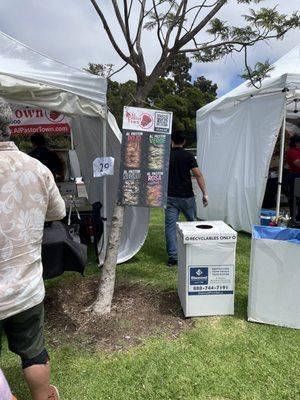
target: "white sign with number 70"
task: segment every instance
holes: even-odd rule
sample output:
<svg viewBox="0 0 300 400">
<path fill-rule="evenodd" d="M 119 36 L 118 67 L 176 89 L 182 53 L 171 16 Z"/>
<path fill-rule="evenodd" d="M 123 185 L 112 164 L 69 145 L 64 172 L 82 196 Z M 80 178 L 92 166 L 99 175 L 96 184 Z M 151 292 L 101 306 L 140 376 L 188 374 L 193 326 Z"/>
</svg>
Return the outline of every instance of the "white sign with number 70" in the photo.
<svg viewBox="0 0 300 400">
<path fill-rule="evenodd" d="M 113 175 L 114 173 L 114 158 L 112 157 L 97 157 L 93 162 L 93 177 L 100 177 L 104 176 Z"/>
</svg>

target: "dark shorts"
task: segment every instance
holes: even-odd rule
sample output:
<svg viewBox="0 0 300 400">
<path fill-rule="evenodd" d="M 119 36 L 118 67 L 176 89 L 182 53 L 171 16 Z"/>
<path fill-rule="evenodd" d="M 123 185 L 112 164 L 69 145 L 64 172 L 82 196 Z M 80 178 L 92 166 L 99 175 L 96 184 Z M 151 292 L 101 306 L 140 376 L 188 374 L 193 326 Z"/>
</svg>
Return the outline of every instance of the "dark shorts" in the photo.
<svg viewBox="0 0 300 400">
<path fill-rule="evenodd" d="M 24 361 L 38 356 L 44 349 L 44 335 L 43 331 L 44 319 L 44 307 L 43 302 L 34 307 L 0 321 L 0 347 L 3 332 L 6 334 L 8 342 L 9 349 L 16 354 L 20 356 Z"/>
</svg>

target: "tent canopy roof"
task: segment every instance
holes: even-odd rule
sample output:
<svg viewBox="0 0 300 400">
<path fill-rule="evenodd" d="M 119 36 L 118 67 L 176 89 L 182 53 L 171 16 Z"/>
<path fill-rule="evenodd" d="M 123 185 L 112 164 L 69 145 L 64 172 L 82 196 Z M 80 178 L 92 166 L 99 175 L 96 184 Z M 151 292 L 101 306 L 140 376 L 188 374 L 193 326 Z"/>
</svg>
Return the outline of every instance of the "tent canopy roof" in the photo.
<svg viewBox="0 0 300 400">
<path fill-rule="evenodd" d="M 258 89 L 251 85 L 250 81 L 247 81 L 218 99 L 201 108 L 197 113 L 197 119 L 201 118 L 211 111 L 223 109 L 232 106 L 237 101 L 239 101 L 254 95 L 262 94 L 267 94 L 272 92 L 281 91 L 286 88 L 289 89 L 291 98 L 299 95 L 295 92 L 300 89 L 300 43 L 273 64 L 274 69 L 270 72 L 268 77 L 264 79 L 260 88 Z"/>
<path fill-rule="evenodd" d="M 25 104 L 43 106 L 47 109 L 51 107 L 59 111 L 69 114 L 94 115 L 104 114 L 103 108 L 106 104 L 106 97 L 107 83 L 106 79 L 97 76 L 66 65 L 42 54 L 21 43 L 0 31 L 0 93 L 9 100 L 13 102 L 19 99 Z"/>
</svg>

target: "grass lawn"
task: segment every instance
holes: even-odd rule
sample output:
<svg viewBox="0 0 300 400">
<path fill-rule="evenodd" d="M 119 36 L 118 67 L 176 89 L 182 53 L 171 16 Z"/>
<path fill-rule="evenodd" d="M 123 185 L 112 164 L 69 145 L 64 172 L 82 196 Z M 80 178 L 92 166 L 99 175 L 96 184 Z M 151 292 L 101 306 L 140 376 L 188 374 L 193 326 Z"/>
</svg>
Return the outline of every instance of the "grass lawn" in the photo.
<svg viewBox="0 0 300 400">
<path fill-rule="evenodd" d="M 239 233 L 237 252 L 235 311 L 234 317 L 197 318 L 195 328 L 183 332 L 178 339 L 171 340 L 166 337 L 157 337 L 147 340 L 144 345 L 120 353 L 110 353 L 99 350 L 92 352 L 69 343 L 50 349 L 53 370 L 52 381 L 60 388 L 62 400 L 90 400 L 94 399 L 129 400 L 143 399 L 156 400 L 178 399 L 200 400 L 300 400 L 300 332 L 296 330 L 246 322 L 250 236 Z M 177 270 L 171 270 L 165 267 L 166 256 L 164 246 L 163 223 L 163 215 L 161 210 L 154 210 L 152 214 L 148 238 L 142 249 L 132 260 L 118 267 L 117 276 L 118 281 L 136 281 L 151 284 L 163 291 L 176 291 Z M 7 351 L 5 344 L 1 360 L 1 364 L 9 380 L 18 400 L 28 400 L 29 396 L 21 375 L 18 358 Z M 90 264 L 88 274 L 97 274 L 96 267 Z"/>
</svg>

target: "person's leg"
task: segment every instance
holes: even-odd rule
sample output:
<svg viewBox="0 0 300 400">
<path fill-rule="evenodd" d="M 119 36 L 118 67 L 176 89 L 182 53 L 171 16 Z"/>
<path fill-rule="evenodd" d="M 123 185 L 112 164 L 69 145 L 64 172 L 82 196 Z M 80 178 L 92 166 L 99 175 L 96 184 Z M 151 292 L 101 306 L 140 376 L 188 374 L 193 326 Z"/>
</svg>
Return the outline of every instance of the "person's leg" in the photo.
<svg viewBox="0 0 300 400">
<path fill-rule="evenodd" d="M 176 198 L 169 197 L 167 201 L 167 206 L 165 210 L 165 228 L 166 246 L 169 260 L 177 261 L 177 248 L 176 227 L 176 223 L 178 220 L 179 214 L 179 210 L 176 205 Z"/>
<path fill-rule="evenodd" d="M 189 198 L 183 198 L 181 202 L 181 206 L 180 208 L 184 215 L 187 221 L 195 221 L 196 219 L 196 207 L 195 198 L 193 197 Z"/>
<path fill-rule="evenodd" d="M 49 363 L 45 365 L 35 365 L 27 368 L 23 370 L 24 376 L 30 390 L 31 394 L 33 400 L 48 400 L 49 389 L 50 383 L 50 365 Z"/>
<path fill-rule="evenodd" d="M 4 328 L 8 341 L 9 349 L 20 356 L 22 360 L 22 366 L 25 379 L 31 392 L 32 400 L 46 400 L 50 399 L 54 400 L 59 397 L 49 397 L 52 392 L 50 385 L 50 366 L 48 354 L 44 347 L 43 322 L 44 324 L 44 312 L 43 303 L 11 317 L 5 321 Z"/>
<path fill-rule="evenodd" d="M 59 395 L 58 391 L 56 387 L 50 384 L 50 361 L 48 357 L 48 361 L 44 364 L 36 364 L 29 367 L 23 369 L 24 376 L 30 390 L 31 394 L 32 400 L 59 400 Z"/>
</svg>

